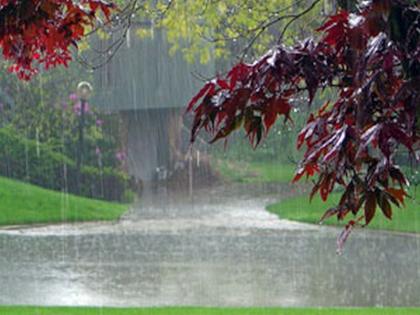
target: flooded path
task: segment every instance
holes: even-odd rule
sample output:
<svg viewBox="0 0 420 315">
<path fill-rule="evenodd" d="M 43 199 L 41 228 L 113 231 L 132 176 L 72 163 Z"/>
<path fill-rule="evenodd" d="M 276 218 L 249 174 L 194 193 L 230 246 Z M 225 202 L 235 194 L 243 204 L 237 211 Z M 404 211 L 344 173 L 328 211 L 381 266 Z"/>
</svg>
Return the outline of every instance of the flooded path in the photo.
<svg viewBox="0 0 420 315">
<path fill-rule="evenodd" d="M 264 210 L 265 205 L 277 199 L 296 193 L 289 186 L 237 186 L 231 185 L 196 192 L 193 199 L 186 194 L 150 193 L 117 223 L 94 223 L 63 225 L 0 231 L 0 304 L 127 306 L 181 305 L 232 306 L 420 306 L 420 237 L 415 235 L 402 235 L 380 232 L 358 231 L 351 236 L 343 256 L 335 255 L 337 229 L 296 223 L 280 219 Z"/>
</svg>

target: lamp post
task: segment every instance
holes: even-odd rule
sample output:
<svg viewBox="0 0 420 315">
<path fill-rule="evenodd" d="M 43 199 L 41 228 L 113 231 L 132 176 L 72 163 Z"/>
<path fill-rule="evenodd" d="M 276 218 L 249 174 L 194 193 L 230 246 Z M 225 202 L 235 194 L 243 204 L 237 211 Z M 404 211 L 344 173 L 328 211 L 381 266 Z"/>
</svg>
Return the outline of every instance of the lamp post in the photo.
<svg viewBox="0 0 420 315">
<path fill-rule="evenodd" d="M 85 114 L 87 101 L 91 95 L 93 90 L 92 86 L 89 82 L 83 81 L 77 85 L 77 89 L 76 91 L 80 101 L 80 110 L 78 132 L 78 149 L 76 157 L 77 178 L 77 182 L 79 193 L 81 193 L 81 167 L 83 162 L 84 144 L 84 136 Z"/>
</svg>

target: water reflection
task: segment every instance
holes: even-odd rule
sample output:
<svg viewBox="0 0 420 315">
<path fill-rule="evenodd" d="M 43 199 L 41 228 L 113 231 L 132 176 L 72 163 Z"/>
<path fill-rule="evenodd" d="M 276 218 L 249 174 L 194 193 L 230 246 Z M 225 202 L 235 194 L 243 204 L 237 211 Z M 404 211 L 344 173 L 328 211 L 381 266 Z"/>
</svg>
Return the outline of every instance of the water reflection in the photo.
<svg viewBox="0 0 420 315">
<path fill-rule="evenodd" d="M 272 200 L 276 196 L 289 194 L 291 188 L 284 186 L 249 187 L 248 191 L 234 187 L 221 187 L 212 191 L 197 192 L 193 201 L 184 196 L 148 196 L 118 224 L 87 224 L 4 231 L 0 234 L 0 304 L 146 306 L 159 305 L 282 306 L 420 306 L 420 276 L 419 259 L 420 237 L 412 235 L 400 235 L 388 233 L 359 231 L 350 238 L 343 256 L 335 255 L 335 241 L 337 229 L 296 224 L 280 220 L 263 210 L 263 204 Z"/>
</svg>

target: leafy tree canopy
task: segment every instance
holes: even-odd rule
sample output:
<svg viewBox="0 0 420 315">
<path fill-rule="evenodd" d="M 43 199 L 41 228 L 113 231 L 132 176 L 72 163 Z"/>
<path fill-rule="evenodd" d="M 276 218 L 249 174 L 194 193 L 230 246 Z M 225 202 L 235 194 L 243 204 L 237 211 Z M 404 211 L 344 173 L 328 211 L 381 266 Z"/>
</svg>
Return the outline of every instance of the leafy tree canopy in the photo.
<svg viewBox="0 0 420 315">
<path fill-rule="evenodd" d="M 0 45 L 4 59 L 12 61 L 9 71 L 17 73 L 20 79 L 29 80 L 33 74 L 37 73 L 36 63 L 44 65 L 46 69 L 58 65 L 67 65 L 72 58 L 70 47 L 73 46 L 77 47 L 77 42 L 81 40 L 85 34 L 87 29 L 93 27 L 100 17 L 101 12 L 106 19 L 110 18 L 111 9 L 115 6 L 100 0 L 83 0 L 79 1 L 65 0 L 0 0 Z"/>
<path fill-rule="evenodd" d="M 241 1 L 232 0 L 220 1 L 196 0 L 186 0 L 182 1 L 152 1 L 144 3 L 141 12 L 144 19 L 153 21 L 155 27 L 161 27 L 165 29 L 173 50 L 180 49 L 189 61 L 198 57 L 203 63 L 215 58 L 225 58 L 237 54 L 241 57 L 251 57 L 265 52 L 278 36 L 280 27 L 295 18 L 297 14 L 306 10 L 305 23 L 301 23 L 293 29 L 293 35 L 301 35 L 311 31 L 311 27 L 317 24 L 320 18 L 320 13 L 325 16 L 325 12 L 331 11 L 333 6 L 328 1 L 284 0 L 259 1 L 255 0 Z"/>
<path fill-rule="evenodd" d="M 355 216 L 348 224 L 338 240 L 340 248 L 355 225 L 361 223 L 368 226 L 379 208 L 385 217 L 391 219 L 393 213 L 392 208 L 402 206 L 407 195 L 408 181 L 395 160 L 398 150 L 405 149 L 414 162 L 419 160 L 420 48 L 419 44 L 420 12 L 418 5 L 414 1 L 392 0 L 365 1 L 352 12 L 341 8 L 316 30 L 322 35 L 318 41 L 310 38 L 290 46 L 281 42 L 252 63 L 239 62 L 226 75 L 217 77 L 206 84 L 191 101 L 187 109 L 194 114 L 192 142 L 202 128 L 214 135 L 212 142 L 227 137 L 235 130 L 244 128 L 252 145 L 257 146 L 270 129 L 278 117 L 284 117 L 285 122 L 291 122 L 290 113 L 293 107 L 298 106 L 294 100 L 302 93 L 306 93 L 309 106 L 318 90 L 329 88 L 337 89 L 337 98 L 329 100 L 321 109 L 311 115 L 298 137 L 298 147 L 305 146 L 306 152 L 294 179 L 298 180 L 303 176 L 318 176 L 310 197 L 319 193 L 324 201 L 336 186 L 343 187 L 342 198 L 337 206 L 327 210 L 322 219 L 335 215 L 341 220 L 351 213 Z"/>
</svg>

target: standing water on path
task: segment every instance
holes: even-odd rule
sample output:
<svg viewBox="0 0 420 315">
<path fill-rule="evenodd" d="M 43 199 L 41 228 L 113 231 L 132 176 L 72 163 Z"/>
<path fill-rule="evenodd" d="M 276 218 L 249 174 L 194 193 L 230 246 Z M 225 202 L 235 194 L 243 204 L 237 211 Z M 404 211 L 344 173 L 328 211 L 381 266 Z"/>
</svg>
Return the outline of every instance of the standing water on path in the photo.
<svg viewBox="0 0 420 315">
<path fill-rule="evenodd" d="M 340 257 L 335 254 L 335 243 L 338 229 L 295 223 L 280 219 L 264 210 L 264 205 L 282 196 L 290 195 L 290 185 L 229 185 L 197 191 L 192 201 L 187 193 L 174 195 L 162 193 L 147 195 L 117 223 L 91 223 L 10 230 L 2 230 L 0 236 L 0 304 L 127 306 L 188 305 L 227 306 L 420 306 L 420 270 L 418 266 L 420 255 L 420 237 L 413 235 L 398 235 L 394 233 L 359 231 L 353 235 L 346 246 L 346 253 Z"/>
</svg>

